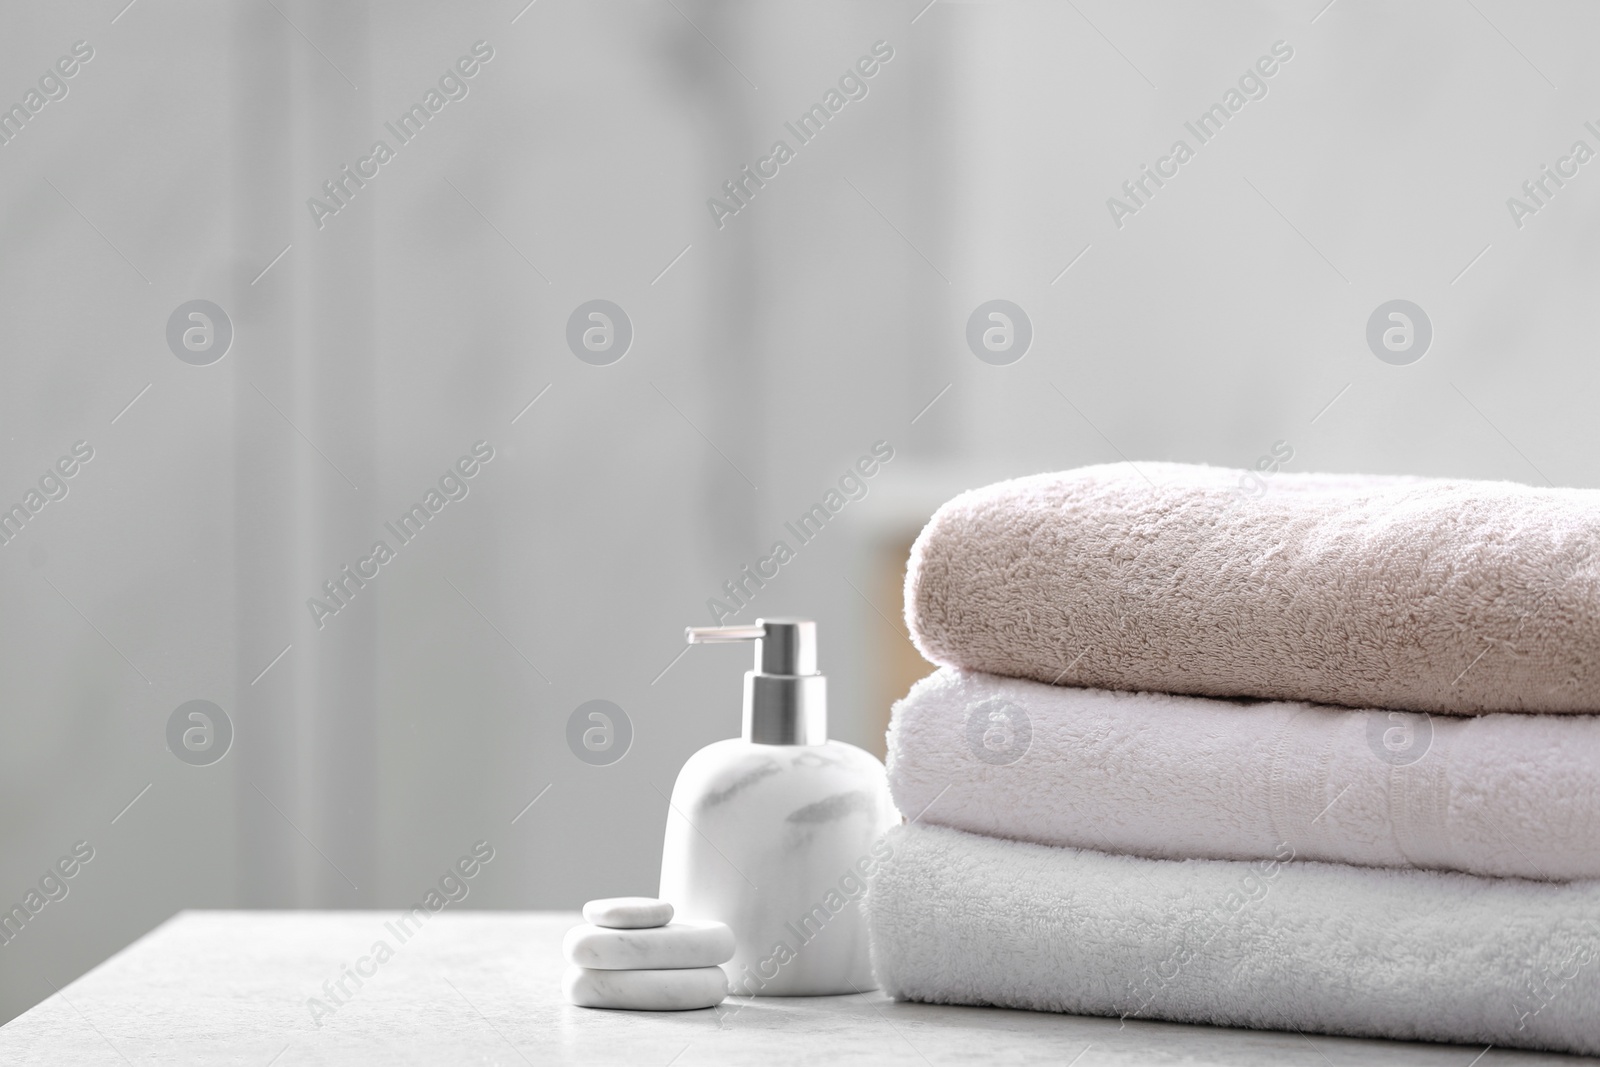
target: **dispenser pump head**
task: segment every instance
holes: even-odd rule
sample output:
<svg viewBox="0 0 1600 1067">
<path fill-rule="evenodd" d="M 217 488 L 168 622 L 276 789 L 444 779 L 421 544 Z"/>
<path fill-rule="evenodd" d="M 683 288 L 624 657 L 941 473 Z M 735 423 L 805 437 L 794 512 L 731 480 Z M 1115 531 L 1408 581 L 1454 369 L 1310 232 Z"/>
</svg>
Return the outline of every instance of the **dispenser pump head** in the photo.
<svg viewBox="0 0 1600 1067">
<path fill-rule="evenodd" d="M 688 644 L 755 641 L 754 669 L 745 674 L 743 714 L 743 737 L 748 742 L 781 745 L 820 745 L 827 741 L 826 677 L 817 672 L 817 637 L 815 621 L 797 618 L 757 619 L 753 626 L 689 627 L 685 629 Z"/>
</svg>

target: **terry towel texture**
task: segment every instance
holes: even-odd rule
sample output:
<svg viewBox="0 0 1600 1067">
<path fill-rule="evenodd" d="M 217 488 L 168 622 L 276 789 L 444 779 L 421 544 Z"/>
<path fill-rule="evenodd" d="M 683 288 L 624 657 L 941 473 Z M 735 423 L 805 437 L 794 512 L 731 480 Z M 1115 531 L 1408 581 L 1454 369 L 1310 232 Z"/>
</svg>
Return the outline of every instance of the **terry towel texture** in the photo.
<svg viewBox="0 0 1600 1067">
<path fill-rule="evenodd" d="M 1410 870 L 1384 870 L 1312 863 L 1153 860 L 990 839 L 946 828 L 911 825 L 890 831 L 893 856 L 880 867 L 865 898 L 875 972 L 885 991 L 903 999 L 1403 1039 L 1421 1039 L 1600 1054 L 1600 883 L 1555 884 Z"/>
<path fill-rule="evenodd" d="M 1507 711 L 1600 713 L 1600 490 L 1542 489 L 1501 482 L 1276 473 L 1257 498 L 1240 492 L 1240 472 L 1180 463 L 1099 466 L 1014 480 L 963 494 L 940 508 L 913 546 L 906 586 L 906 614 L 917 648 L 935 663 L 1054 683 L 1116 689 L 1278 699 L 1456 714 Z"/>
<path fill-rule="evenodd" d="M 994 836 L 1159 858 L 1257 859 L 1273 856 L 1286 841 L 1300 858 L 1373 866 L 1450 869 L 1482 875 L 1563 880 L 1600 878 L 1600 717 L 1502 714 L 1446 717 L 1279 702 L 1237 702 L 1198 697 L 1061 687 L 946 668 L 917 683 L 893 711 L 888 734 L 888 774 L 896 806 L 921 821 Z"/>
</svg>

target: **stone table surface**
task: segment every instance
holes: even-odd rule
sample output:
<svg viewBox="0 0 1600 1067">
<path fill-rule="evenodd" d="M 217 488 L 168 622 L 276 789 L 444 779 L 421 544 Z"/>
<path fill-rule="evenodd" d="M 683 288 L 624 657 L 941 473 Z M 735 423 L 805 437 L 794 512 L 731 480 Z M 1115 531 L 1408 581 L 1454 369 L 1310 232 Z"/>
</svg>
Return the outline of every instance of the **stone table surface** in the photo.
<svg viewBox="0 0 1600 1067">
<path fill-rule="evenodd" d="M 403 943 L 392 927 L 396 912 L 183 912 L 0 1030 L 0 1064 L 13 1065 L 225 1064 L 252 1067 L 389 1064 L 625 1064 L 629 1067 L 822 1064 L 934 1065 L 982 1062 L 1098 1067 L 1108 1064 L 1352 1065 L 1381 1063 L 1462 1067 L 1583 1061 L 1569 1057 L 1457 1046 L 1354 1040 L 1321 1036 L 894 1002 L 881 993 L 821 998 L 731 998 L 717 1009 L 661 1014 L 603 1011 L 568 1006 L 560 996 L 561 937 L 582 918 L 575 913 L 444 912 L 426 919 Z M 357 963 L 372 973 L 335 1002 L 323 991 Z M 370 954 L 379 941 L 393 952 L 381 963 Z"/>
</svg>

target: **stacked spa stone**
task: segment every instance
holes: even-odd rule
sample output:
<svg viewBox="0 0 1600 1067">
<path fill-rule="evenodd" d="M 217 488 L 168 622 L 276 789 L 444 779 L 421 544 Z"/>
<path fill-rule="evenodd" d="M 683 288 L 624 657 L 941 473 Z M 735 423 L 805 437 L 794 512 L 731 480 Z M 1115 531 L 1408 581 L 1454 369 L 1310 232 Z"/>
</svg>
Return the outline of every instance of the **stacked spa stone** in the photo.
<svg viewBox="0 0 1600 1067">
<path fill-rule="evenodd" d="M 733 958 L 736 943 L 731 929 L 721 922 L 671 922 L 674 911 L 672 904 L 651 898 L 627 897 L 590 901 L 582 911 L 587 922 L 568 931 L 562 948 L 569 966 L 563 981 L 567 1001 L 581 1007 L 658 1011 L 710 1008 L 722 1002 L 727 992 L 726 976 L 719 965 Z"/>
</svg>

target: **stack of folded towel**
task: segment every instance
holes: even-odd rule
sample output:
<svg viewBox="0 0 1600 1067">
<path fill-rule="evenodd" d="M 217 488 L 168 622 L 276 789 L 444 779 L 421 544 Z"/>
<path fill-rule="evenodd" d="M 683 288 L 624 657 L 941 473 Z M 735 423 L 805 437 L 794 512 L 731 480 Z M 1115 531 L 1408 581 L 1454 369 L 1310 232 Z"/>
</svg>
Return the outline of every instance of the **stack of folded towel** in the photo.
<svg viewBox="0 0 1600 1067">
<path fill-rule="evenodd" d="M 1481 482 L 1276 474 L 1258 496 L 1242 493 L 1239 472 L 1174 464 L 1123 464 L 1027 478 L 967 493 L 942 507 L 915 544 L 906 583 L 907 617 L 919 650 L 942 667 L 895 706 L 887 762 L 895 803 L 912 821 L 889 835 L 893 852 L 866 897 L 876 973 L 886 991 L 906 999 L 1600 1054 L 1600 663 L 1600 493 Z"/>
</svg>

